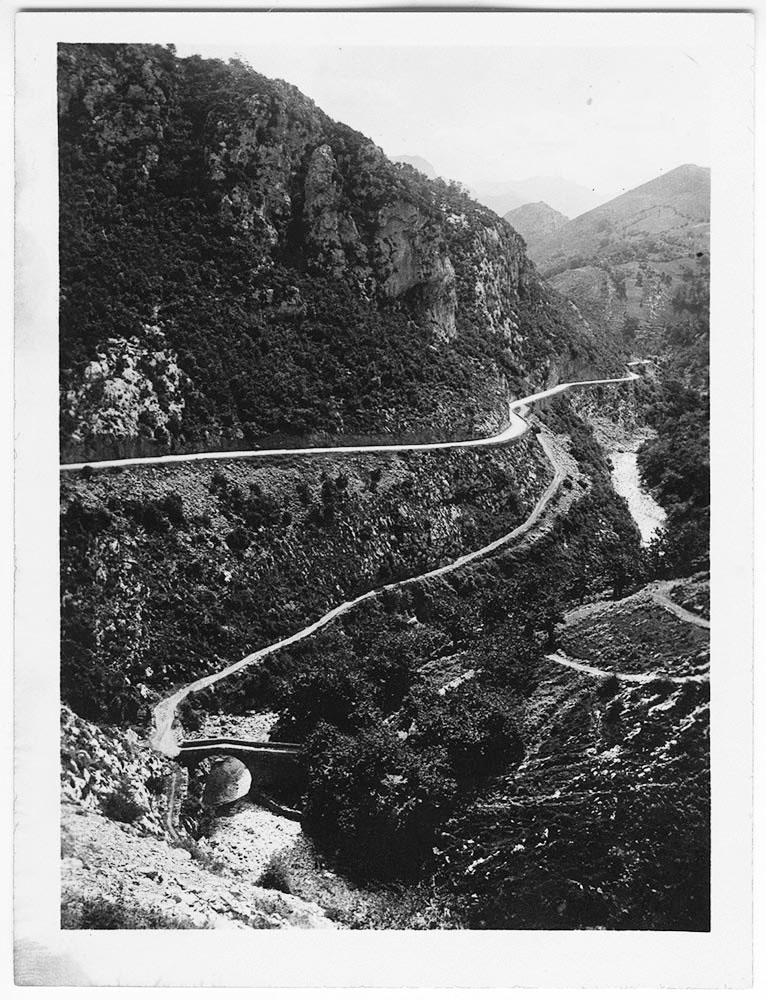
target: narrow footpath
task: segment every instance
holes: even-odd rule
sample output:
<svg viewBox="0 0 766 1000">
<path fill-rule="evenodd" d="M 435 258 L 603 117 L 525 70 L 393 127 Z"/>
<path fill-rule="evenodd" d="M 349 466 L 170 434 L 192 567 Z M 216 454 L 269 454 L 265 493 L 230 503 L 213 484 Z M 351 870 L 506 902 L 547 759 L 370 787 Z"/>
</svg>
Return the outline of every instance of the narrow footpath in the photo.
<svg viewBox="0 0 766 1000">
<path fill-rule="evenodd" d="M 710 621 L 691 612 L 675 602 L 667 595 L 676 581 L 668 581 L 670 582 L 660 584 L 649 592 L 652 599 L 658 604 L 673 614 L 680 619 L 689 623 L 708 630 L 710 629 Z"/>
<path fill-rule="evenodd" d="M 697 673 L 689 675 L 675 675 L 653 672 L 628 674 L 599 668 L 572 660 L 567 657 L 557 654 L 546 654 L 545 658 L 558 664 L 580 672 L 605 678 L 614 677 L 622 681 L 631 683 L 644 684 L 659 680 L 665 680 L 675 683 L 701 683 L 707 681 L 710 676 L 706 673 Z"/>
</svg>

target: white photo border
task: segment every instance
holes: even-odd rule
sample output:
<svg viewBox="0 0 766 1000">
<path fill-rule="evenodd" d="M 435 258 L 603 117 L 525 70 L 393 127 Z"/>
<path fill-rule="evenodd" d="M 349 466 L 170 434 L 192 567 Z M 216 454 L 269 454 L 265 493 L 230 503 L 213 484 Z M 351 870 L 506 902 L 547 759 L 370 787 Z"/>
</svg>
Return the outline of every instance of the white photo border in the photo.
<svg viewBox="0 0 766 1000">
<path fill-rule="evenodd" d="M 15 734 L 16 774 L 15 903 L 16 977 L 17 984 L 183 986 L 731 987 L 747 986 L 751 976 L 752 758 L 752 500 L 753 200 L 752 17 L 746 13 L 306 13 L 34 12 L 19 12 L 16 21 L 16 593 Z M 711 289 L 712 657 L 713 904 L 711 933 L 495 931 L 397 932 L 372 931 L 298 932 L 61 931 L 59 925 L 59 798 L 58 387 L 58 251 L 56 101 L 56 47 L 58 42 L 186 42 L 236 39 L 256 25 L 261 43 L 501 45 L 554 45 L 679 46 L 707 55 L 712 89 L 712 285 Z"/>
</svg>

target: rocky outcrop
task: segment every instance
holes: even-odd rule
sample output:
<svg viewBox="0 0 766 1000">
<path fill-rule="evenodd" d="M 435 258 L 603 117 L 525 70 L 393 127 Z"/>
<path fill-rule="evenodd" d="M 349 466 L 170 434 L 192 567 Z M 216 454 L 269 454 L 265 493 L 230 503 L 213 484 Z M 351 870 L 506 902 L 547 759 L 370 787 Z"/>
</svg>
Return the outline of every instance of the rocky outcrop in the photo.
<svg viewBox="0 0 766 1000">
<path fill-rule="evenodd" d="M 61 868 L 62 910 L 68 929 L 84 926 L 83 915 L 97 908 L 121 922 L 106 927 L 171 927 L 217 929 L 251 928 L 256 929 L 333 929 L 334 925 L 318 906 L 284 892 L 258 887 L 226 870 L 224 861 L 218 860 L 216 866 L 206 867 L 195 860 L 188 850 L 148 838 L 141 838 L 123 824 L 65 805 L 62 811 L 62 859 Z"/>
<path fill-rule="evenodd" d="M 375 245 L 377 260 L 383 273 L 382 291 L 388 297 L 397 298 L 407 294 L 422 307 L 436 339 L 449 341 L 456 336 L 456 308 L 455 271 L 449 256 L 439 251 L 439 243 L 434 239 L 433 224 L 412 204 L 400 200 L 382 209 L 379 215 L 379 229 Z"/>
<path fill-rule="evenodd" d="M 482 320 L 487 326 L 516 357 L 523 342 L 518 311 L 515 307 L 520 275 L 521 255 L 509 240 L 506 232 L 497 227 L 488 227 L 476 235 L 474 252 L 478 265 L 474 288 L 476 301 Z"/>
<path fill-rule="evenodd" d="M 140 438 L 165 443 L 170 440 L 171 432 L 179 426 L 183 416 L 188 380 L 179 367 L 176 353 L 165 344 L 163 332 L 159 326 L 146 324 L 143 338 L 108 338 L 100 344 L 93 360 L 85 366 L 79 385 L 62 394 L 63 415 L 71 427 L 70 434 L 73 445 L 82 445 L 92 438 L 115 441 Z"/>
<path fill-rule="evenodd" d="M 165 785 L 165 763 L 155 755 L 133 729 L 123 729 L 113 726 L 100 726 L 80 718 L 66 706 L 61 707 L 61 779 L 62 801 L 86 810 L 106 815 L 119 816 L 139 834 L 163 837 L 165 828 L 163 818 L 166 810 Z"/>
<path fill-rule="evenodd" d="M 331 148 L 328 144 L 321 144 L 311 155 L 305 184 L 304 201 L 304 218 L 306 222 L 309 238 L 318 248 L 321 259 L 334 274 L 342 273 L 346 265 L 346 257 L 343 250 L 339 232 L 339 212 L 340 190 L 333 177 L 337 167 Z"/>
</svg>

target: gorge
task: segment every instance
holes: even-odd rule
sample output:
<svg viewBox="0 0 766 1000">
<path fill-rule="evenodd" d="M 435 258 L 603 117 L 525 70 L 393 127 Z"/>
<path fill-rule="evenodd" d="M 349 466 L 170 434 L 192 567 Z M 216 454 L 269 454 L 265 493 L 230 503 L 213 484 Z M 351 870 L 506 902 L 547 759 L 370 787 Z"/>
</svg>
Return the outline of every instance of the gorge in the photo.
<svg viewBox="0 0 766 1000">
<path fill-rule="evenodd" d="M 177 57 L 172 46 L 71 44 L 60 48 L 61 306 L 61 618 L 63 920 L 67 926 L 167 926 L 704 930 L 709 920 L 707 549 L 704 269 L 676 274 L 683 291 L 627 330 L 574 282 L 546 283 L 511 226 L 451 183 L 390 161 L 369 139 L 332 120 L 289 83 L 266 79 L 242 62 Z M 293 750 L 306 772 L 302 787 L 266 790 L 209 761 L 210 741 L 223 759 L 232 740 Z M 603 423 L 652 430 L 638 450 L 608 452 Z M 681 620 L 651 596 L 660 581 L 672 606 L 692 608 L 698 622 Z M 673 189 L 686 207 L 699 201 L 675 189 L 700 177 L 686 170 Z M 663 524 L 642 483 L 668 512 Z M 651 365 L 626 368 L 639 352 Z"/>
</svg>

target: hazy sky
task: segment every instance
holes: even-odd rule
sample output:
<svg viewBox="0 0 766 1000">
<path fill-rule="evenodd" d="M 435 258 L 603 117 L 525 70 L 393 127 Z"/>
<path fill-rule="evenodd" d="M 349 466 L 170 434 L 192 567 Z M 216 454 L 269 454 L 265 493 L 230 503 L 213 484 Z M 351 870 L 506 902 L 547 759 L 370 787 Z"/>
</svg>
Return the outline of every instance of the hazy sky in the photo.
<svg viewBox="0 0 766 1000">
<path fill-rule="evenodd" d="M 709 90 L 703 58 L 672 48 L 650 48 L 375 47 L 204 45 L 178 45 L 178 55 L 199 54 L 226 59 L 235 54 L 265 75 L 291 81 L 331 116 L 366 134 L 389 155 L 418 155 L 431 162 L 440 175 L 480 188 L 538 176 L 558 176 L 590 188 L 605 200 L 683 163 L 709 164 Z"/>
</svg>

